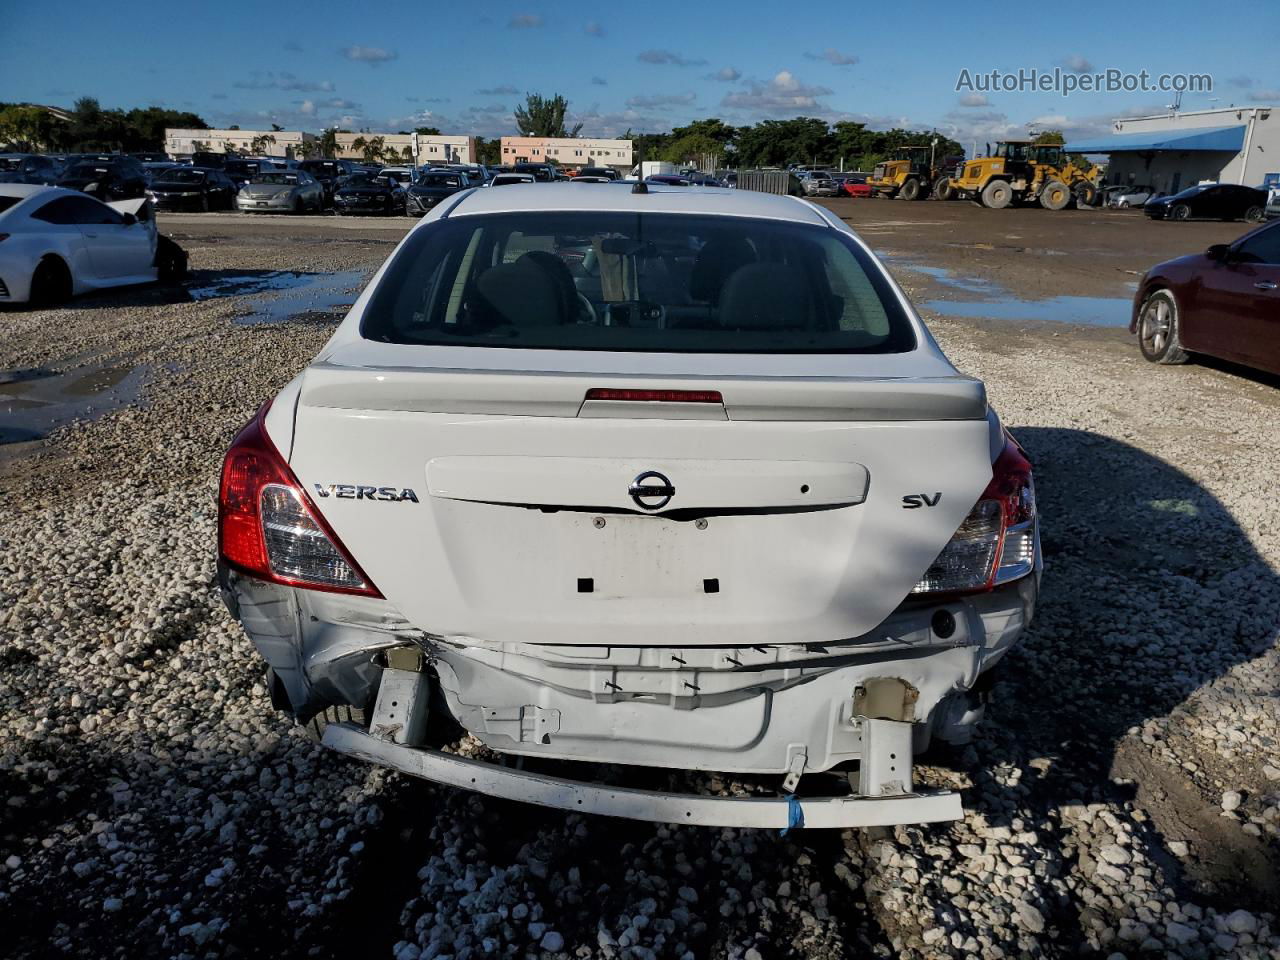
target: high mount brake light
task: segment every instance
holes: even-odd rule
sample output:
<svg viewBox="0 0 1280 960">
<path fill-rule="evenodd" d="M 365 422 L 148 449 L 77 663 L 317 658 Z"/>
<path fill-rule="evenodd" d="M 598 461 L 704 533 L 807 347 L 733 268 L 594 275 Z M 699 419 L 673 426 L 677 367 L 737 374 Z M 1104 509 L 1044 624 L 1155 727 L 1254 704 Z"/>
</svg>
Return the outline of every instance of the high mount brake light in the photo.
<svg viewBox="0 0 1280 960">
<path fill-rule="evenodd" d="M 689 403 L 723 403 L 722 394 L 718 391 L 667 389 L 637 389 L 591 388 L 586 393 L 585 400 L 616 401 L 635 401 Z"/>
<path fill-rule="evenodd" d="M 219 492 L 219 554 L 230 566 L 254 578 L 281 584 L 322 591 L 378 597 L 382 596 L 341 544 L 268 437 L 264 425 L 266 406 L 239 432 L 224 459 Z"/>
<path fill-rule="evenodd" d="M 987 487 L 956 533 L 913 589 L 912 594 L 957 593 L 983 591 L 1020 578 L 1032 572 L 1035 565 L 1037 522 L 1032 468 L 1019 445 L 1007 432 L 1005 446 L 993 465 L 993 476 Z"/>
</svg>

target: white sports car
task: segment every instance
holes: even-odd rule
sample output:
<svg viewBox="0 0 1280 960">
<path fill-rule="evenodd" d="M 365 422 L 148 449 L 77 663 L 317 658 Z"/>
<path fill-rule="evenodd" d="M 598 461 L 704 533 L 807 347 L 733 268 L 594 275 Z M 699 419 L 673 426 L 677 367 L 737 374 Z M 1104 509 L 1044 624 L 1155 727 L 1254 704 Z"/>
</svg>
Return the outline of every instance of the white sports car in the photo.
<svg viewBox="0 0 1280 960">
<path fill-rule="evenodd" d="M 267 662 L 273 699 L 340 751 L 444 783 L 564 809 L 662 821 L 759 827 L 868 825 L 953 819 L 961 815 L 959 795 L 915 786 L 911 758 L 934 737 L 964 743 L 983 712 L 984 676 L 1025 630 L 1035 608 L 1041 564 L 1031 466 L 989 406 L 982 382 L 956 372 L 878 259 L 841 220 L 801 199 L 713 189 L 586 190 L 556 183 L 536 190 L 460 192 L 444 201 L 394 250 L 318 357 L 247 424 L 225 457 L 220 488 L 219 573 L 224 599 Z M 629 788 L 548 775 L 544 760 L 747 773 L 773 780 L 778 792 L 745 799 Z M 439 750 L 461 729 L 520 764 L 498 765 Z M 829 797 L 795 793 L 801 777 L 835 769 L 849 788 Z"/>
<path fill-rule="evenodd" d="M 174 242 L 158 237 L 149 201 L 144 198 L 105 203 L 78 191 L 40 185 L 0 184 L 0 303 L 55 304 L 75 295 L 97 289 L 180 277 L 186 271 L 186 256 Z"/>
</svg>

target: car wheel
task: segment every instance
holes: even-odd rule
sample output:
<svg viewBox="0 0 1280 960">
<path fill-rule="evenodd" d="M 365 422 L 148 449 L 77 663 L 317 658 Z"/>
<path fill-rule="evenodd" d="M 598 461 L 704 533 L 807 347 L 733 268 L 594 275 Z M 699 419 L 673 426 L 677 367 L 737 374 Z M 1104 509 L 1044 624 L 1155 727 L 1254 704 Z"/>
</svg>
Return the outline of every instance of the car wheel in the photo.
<svg viewBox="0 0 1280 960">
<path fill-rule="evenodd" d="M 167 237 L 159 236 L 157 244 L 156 258 L 157 274 L 157 282 L 164 284 L 180 284 L 186 279 L 188 268 L 188 255 L 179 245 Z"/>
<path fill-rule="evenodd" d="M 1170 218 L 1179 221 L 1189 220 L 1191 212 L 1189 206 L 1185 204 L 1178 204 L 1173 206 L 1170 212 Z"/>
<path fill-rule="evenodd" d="M 1188 354 L 1182 349 L 1178 332 L 1178 311 L 1176 301 L 1170 291 L 1162 289 L 1156 291 L 1148 297 L 1141 307 L 1138 324 L 1139 347 L 1145 359 L 1153 363 L 1168 364 L 1185 363 L 1189 358 Z"/>
<path fill-rule="evenodd" d="M 60 304 L 69 300 L 73 292 L 73 284 L 71 275 L 65 263 L 57 257 L 50 256 L 41 260 L 33 273 L 29 300 L 31 304 L 39 306 L 50 306 Z"/>
<path fill-rule="evenodd" d="M 301 197 L 296 197 L 292 206 L 292 212 L 299 215 L 303 214 L 305 211 L 304 205 Z"/>
<path fill-rule="evenodd" d="M 1258 205 L 1253 205 L 1248 208 L 1245 213 L 1245 219 L 1250 222 L 1262 222 L 1265 218 L 1265 212 L 1263 207 Z"/>
<path fill-rule="evenodd" d="M 1131 206 L 1127 200 L 1121 200 L 1116 205 L 1118 209 L 1127 209 Z"/>
<path fill-rule="evenodd" d="M 201 194 L 201 210 L 204 212 L 209 212 L 211 208 L 209 198 L 207 194 Z"/>
<path fill-rule="evenodd" d="M 345 705 L 327 707 L 313 716 L 304 726 L 306 735 L 318 742 L 322 739 L 324 730 L 328 725 L 338 723 L 351 723 L 364 728 L 367 724 L 365 710 Z"/>
<path fill-rule="evenodd" d="M 1009 184 L 1005 181 L 996 180 L 988 183 L 982 191 L 981 200 L 984 206 L 994 209 L 1002 209 L 1007 207 L 1011 204 L 1013 197 L 1013 191 Z"/>
</svg>

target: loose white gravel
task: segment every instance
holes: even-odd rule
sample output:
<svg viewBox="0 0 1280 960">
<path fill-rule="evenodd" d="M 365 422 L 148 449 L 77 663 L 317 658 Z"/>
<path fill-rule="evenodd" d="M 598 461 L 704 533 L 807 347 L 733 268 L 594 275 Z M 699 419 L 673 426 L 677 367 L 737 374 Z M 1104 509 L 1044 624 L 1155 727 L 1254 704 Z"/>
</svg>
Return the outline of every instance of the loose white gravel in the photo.
<svg viewBox="0 0 1280 960">
<path fill-rule="evenodd" d="M 1209 368 L 1152 368 L 1113 336 L 1047 328 L 1026 333 L 938 320 L 934 328 L 957 365 L 987 380 L 994 402 L 1035 462 L 1048 566 L 1036 625 L 1001 670 L 981 735 L 962 753 L 933 757 L 920 776 L 963 788 L 966 817 L 955 824 L 850 832 L 761 832 L 650 825 L 566 815 L 435 787 L 329 755 L 270 709 L 257 655 L 216 597 L 213 504 L 220 456 L 234 430 L 317 350 L 328 326 L 235 327 L 236 300 L 170 304 L 154 292 L 77 303 L 61 311 L 0 313 L 0 368 L 17 369 L 110 355 L 152 365 L 144 403 L 59 432 L 39 456 L 5 463 L 0 483 L 0 935 L 5 956 L 143 957 L 650 958 L 1154 956 L 1279 958 L 1280 716 L 1280 507 L 1268 492 L 1280 454 L 1280 396 L 1273 385 Z M 387 250 L 375 244 L 206 240 L 188 244 L 198 270 L 373 268 Z"/>
</svg>

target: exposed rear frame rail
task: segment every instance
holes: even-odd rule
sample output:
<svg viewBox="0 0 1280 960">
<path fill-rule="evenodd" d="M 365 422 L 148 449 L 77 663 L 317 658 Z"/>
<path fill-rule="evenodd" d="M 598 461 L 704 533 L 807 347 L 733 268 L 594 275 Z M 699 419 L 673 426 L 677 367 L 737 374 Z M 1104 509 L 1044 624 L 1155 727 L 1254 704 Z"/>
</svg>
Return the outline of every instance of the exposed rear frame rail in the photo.
<svg viewBox="0 0 1280 960">
<path fill-rule="evenodd" d="M 794 824 L 793 809 L 797 803 L 803 815 L 803 826 L 813 828 L 851 828 L 960 820 L 963 812 L 959 794 L 949 791 L 932 791 L 885 797 L 727 798 L 613 787 L 510 769 L 425 748 L 402 745 L 380 739 L 352 724 L 332 724 L 325 729 L 322 744 L 343 754 L 389 767 L 410 775 L 487 795 L 558 809 L 646 821 L 707 826 L 783 829 Z"/>
</svg>

